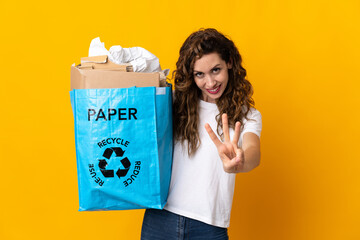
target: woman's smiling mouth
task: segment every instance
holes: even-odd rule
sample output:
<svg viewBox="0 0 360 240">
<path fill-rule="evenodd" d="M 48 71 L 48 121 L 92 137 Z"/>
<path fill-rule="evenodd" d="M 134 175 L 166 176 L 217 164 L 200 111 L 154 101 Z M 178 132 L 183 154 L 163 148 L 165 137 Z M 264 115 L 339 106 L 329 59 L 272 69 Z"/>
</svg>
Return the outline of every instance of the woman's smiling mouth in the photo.
<svg viewBox="0 0 360 240">
<path fill-rule="evenodd" d="M 221 83 L 219 86 L 215 88 L 210 90 L 211 89 L 205 89 L 211 94 L 216 94 L 220 91 Z"/>
</svg>

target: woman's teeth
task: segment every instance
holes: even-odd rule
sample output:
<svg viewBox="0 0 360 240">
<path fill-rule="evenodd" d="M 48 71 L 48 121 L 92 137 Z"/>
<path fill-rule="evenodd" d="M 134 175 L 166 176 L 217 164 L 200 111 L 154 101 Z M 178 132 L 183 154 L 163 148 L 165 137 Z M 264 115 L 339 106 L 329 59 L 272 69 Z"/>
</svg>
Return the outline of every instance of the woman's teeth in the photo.
<svg viewBox="0 0 360 240">
<path fill-rule="evenodd" d="M 208 92 L 212 94 L 216 94 L 220 89 L 221 84 L 220 86 L 219 84 L 219 86 L 215 88 L 210 90 L 211 89 L 207 89 Z"/>
</svg>

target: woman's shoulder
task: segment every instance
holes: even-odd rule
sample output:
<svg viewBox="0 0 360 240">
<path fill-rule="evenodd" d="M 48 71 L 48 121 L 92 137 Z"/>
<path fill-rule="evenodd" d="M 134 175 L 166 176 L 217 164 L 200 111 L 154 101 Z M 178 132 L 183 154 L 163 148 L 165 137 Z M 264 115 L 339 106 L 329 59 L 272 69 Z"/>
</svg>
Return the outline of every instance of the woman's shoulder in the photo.
<svg viewBox="0 0 360 240">
<path fill-rule="evenodd" d="M 262 116 L 259 110 L 255 109 L 256 108 L 251 107 L 248 112 L 246 116 L 246 117 L 243 118 L 243 133 L 248 132 L 252 132 L 259 136 L 259 138 L 262 130 Z"/>
<path fill-rule="evenodd" d="M 247 109 L 249 109 L 245 106 L 243 106 L 243 112 L 245 113 L 247 112 L 246 117 L 244 118 L 252 119 L 257 118 L 261 119 L 262 117 L 262 116 L 259 110 L 253 107 L 250 107 L 248 113 L 247 111 Z"/>
</svg>

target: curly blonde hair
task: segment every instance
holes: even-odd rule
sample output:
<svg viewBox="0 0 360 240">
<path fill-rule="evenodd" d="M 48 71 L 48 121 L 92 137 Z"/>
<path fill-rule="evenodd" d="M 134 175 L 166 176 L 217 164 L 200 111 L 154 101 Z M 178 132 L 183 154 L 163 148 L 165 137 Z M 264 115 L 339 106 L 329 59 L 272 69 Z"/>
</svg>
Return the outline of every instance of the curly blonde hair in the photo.
<svg viewBox="0 0 360 240">
<path fill-rule="evenodd" d="M 252 97 L 253 93 L 253 89 L 251 83 L 245 79 L 246 75 L 246 70 L 241 66 L 242 60 L 241 55 L 233 42 L 215 29 L 210 28 L 206 29 L 201 29 L 191 34 L 184 42 L 180 50 L 180 55 L 176 65 L 176 69 L 173 73 L 175 85 L 175 92 L 173 108 L 174 132 L 175 139 L 183 142 L 187 140 L 189 157 L 199 148 L 200 140 L 198 130 L 199 120 L 198 107 L 201 96 L 201 91 L 197 86 L 194 80 L 194 64 L 196 60 L 207 54 L 214 53 L 218 53 L 225 62 L 231 64 L 232 68 L 228 69 L 229 79 L 225 90 L 219 99 L 215 100 L 220 113 L 216 116 L 217 126 L 217 133 L 221 136 L 220 130 L 222 125 L 220 116 L 224 113 L 227 113 L 229 123 L 229 127 L 234 128 L 235 123 L 238 121 L 242 123 L 243 119 L 255 104 Z"/>
</svg>

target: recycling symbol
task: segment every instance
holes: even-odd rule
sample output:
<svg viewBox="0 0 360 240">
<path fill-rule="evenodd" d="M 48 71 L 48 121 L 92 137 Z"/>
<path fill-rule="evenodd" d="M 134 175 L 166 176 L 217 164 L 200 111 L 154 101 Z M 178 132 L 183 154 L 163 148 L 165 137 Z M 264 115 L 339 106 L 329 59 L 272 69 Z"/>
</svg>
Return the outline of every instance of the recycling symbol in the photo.
<svg viewBox="0 0 360 240">
<path fill-rule="evenodd" d="M 106 159 L 99 159 L 99 163 L 98 165 L 104 177 L 108 178 L 113 177 L 114 177 L 114 170 L 112 169 L 106 169 L 107 164 L 108 166 L 108 161 L 114 161 L 114 159 L 119 159 L 124 155 L 125 151 L 124 151 L 119 147 L 111 147 L 104 150 L 103 157 Z M 121 158 L 120 163 L 121 163 L 123 168 L 119 167 L 117 171 L 116 170 L 116 175 L 120 178 L 126 176 L 127 172 L 128 172 L 131 165 L 130 160 L 126 157 L 122 159 Z"/>
</svg>

